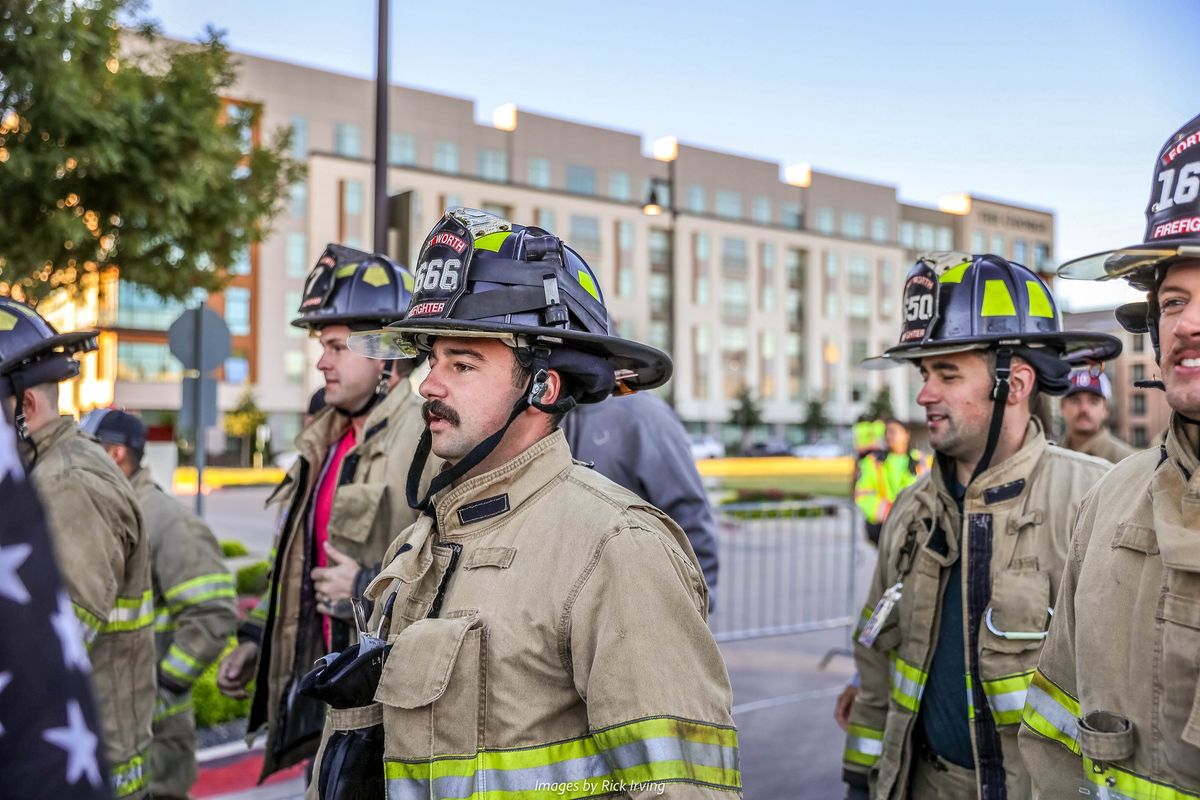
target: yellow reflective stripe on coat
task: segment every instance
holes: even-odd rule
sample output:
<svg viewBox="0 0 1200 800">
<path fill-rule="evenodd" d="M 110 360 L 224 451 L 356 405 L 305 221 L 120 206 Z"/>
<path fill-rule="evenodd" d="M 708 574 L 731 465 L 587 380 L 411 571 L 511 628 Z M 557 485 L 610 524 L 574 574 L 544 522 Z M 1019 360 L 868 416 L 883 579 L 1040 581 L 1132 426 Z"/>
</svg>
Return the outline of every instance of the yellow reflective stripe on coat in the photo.
<svg viewBox="0 0 1200 800">
<path fill-rule="evenodd" d="M 158 606 L 156 608 L 154 624 L 156 633 L 167 633 L 175 631 L 177 626 L 174 622 L 168 609 L 164 607 Z"/>
<path fill-rule="evenodd" d="M 104 621 L 76 603 L 72 603 L 76 617 L 80 624 L 79 629 L 80 635 L 86 647 L 90 648 L 99 634 L 104 628 Z"/>
<path fill-rule="evenodd" d="M 168 648 L 166 655 L 159 661 L 159 669 L 179 681 L 189 685 L 197 679 L 205 669 L 206 665 L 200 662 L 173 642 Z"/>
<path fill-rule="evenodd" d="M 914 712 L 918 710 L 928 674 L 909 664 L 897 656 L 893 656 L 891 664 L 891 698 L 902 707 Z"/>
<path fill-rule="evenodd" d="M 998 726 L 1014 725 L 1020 723 L 1025 705 L 1028 687 L 1035 671 L 1029 671 L 982 681 L 983 689 L 988 701 L 993 718 Z"/>
<path fill-rule="evenodd" d="M 1076 699 L 1056 685 L 1039 670 L 1036 670 L 1028 687 L 1022 719 L 1023 724 L 1038 734 L 1062 744 L 1075 754 L 1080 755 L 1077 721 L 1080 715 L 1080 706 Z"/>
<path fill-rule="evenodd" d="M 237 599 L 232 577 L 227 573 L 215 573 L 196 577 L 172 587 L 164 592 L 164 597 L 168 602 L 172 612 L 217 598 Z"/>
<path fill-rule="evenodd" d="M 146 788 L 148 784 L 145 767 L 145 762 L 143 756 L 135 756 L 129 760 L 113 765 L 110 770 L 110 784 L 115 798 L 123 798 L 134 794 Z"/>
<path fill-rule="evenodd" d="M 385 760 L 388 800 L 426 800 L 430 797 L 451 797 L 463 800 L 560 800 L 623 792 L 652 791 L 657 784 L 683 783 L 735 790 L 741 787 L 736 729 L 662 716 L 616 726 L 576 739 L 538 747 L 506 750 L 485 750 L 471 756 L 451 756 L 419 761 Z"/>
<path fill-rule="evenodd" d="M 1096 796 L 1102 800 L 1200 800 L 1200 793 L 1184 790 L 1169 784 L 1157 782 L 1106 762 L 1097 762 L 1084 756 L 1082 760 L 1084 775 L 1097 786 Z"/>
<path fill-rule="evenodd" d="M 844 752 L 843 761 L 848 764 L 853 764 L 872 768 L 880 759 L 882 752 L 882 740 L 885 731 L 851 723 L 847 732 L 847 740 Z"/>
<path fill-rule="evenodd" d="M 104 625 L 102 633 L 133 631 L 152 625 L 155 620 L 155 611 L 153 598 L 151 590 L 147 589 L 140 598 L 126 598 L 118 597 L 114 608 L 110 610 L 107 620 Z"/>
<path fill-rule="evenodd" d="M 156 701 L 153 719 L 154 724 L 164 719 L 182 713 L 191 709 L 193 705 L 191 691 L 174 699 L 165 697 L 161 689 Z"/>
</svg>

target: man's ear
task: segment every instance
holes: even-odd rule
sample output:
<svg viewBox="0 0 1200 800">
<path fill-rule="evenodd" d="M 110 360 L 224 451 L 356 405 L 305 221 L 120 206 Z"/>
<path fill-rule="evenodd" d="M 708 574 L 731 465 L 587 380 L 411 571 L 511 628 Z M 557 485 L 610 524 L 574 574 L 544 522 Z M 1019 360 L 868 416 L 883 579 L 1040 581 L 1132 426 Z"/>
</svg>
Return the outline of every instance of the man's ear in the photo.
<svg viewBox="0 0 1200 800">
<path fill-rule="evenodd" d="M 1013 360 L 1009 380 L 1010 387 L 1006 405 L 1026 404 L 1036 384 L 1037 375 L 1033 367 L 1023 360 Z"/>
<path fill-rule="evenodd" d="M 26 419 L 35 419 L 43 412 L 47 402 L 46 397 L 34 387 L 23 389 L 22 401 L 23 399 L 23 412 Z"/>
<path fill-rule="evenodd" d="M 540 398 L 536 398 L 539 403 L 546 404 L 552 404 L 559 399 L 562 388 L 562 380 L 560 375 L 557 370 L 553 369 L 547 370 L 546 387 Z"/>
</svg>

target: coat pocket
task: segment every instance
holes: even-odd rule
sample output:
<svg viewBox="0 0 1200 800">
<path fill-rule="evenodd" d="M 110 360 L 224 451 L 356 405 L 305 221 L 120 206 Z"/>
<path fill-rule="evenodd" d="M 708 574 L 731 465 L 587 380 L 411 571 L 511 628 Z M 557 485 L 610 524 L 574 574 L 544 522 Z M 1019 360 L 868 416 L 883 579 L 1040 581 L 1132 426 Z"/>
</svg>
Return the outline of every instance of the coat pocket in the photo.
<svg viewBox="0 0 1200 800">
<path fill-rule="evenodd" d="M 434 755 L 467 755 L 475 753 L 481 745 L 479 732 L 483 727 L 486 684 L 485 632 L 474 611 L 463 616 L 419 620 L 388 639 L 392 648 L 385 663 L 375 699 L 384 705 L 385 756 L 389 758 L 426 759 Z"/>
<path fill-rule="evenodd" d="M 990 601 L 980 625 L 979 642 L 979 675 L 991 714 L 997 725 L 1001 727 L 1019 725 L 1027 691 L 1050 620 L 1050 573 L 1039 571 L 1001 572 L 994 579 Z"/>
<path fill-rule="evenodd" d="M 328 527 L 331 537 L 344 539 L 359 545 L 367 544 L 372 539 L 379 541 L 385 546 L 393 538 L 386 529 L 390 519 L 390 506 L 389 487 L 385 484 L 348 484 L 337 487 L 331 509 Z M 381 547 L 373 560 L 378 561 L 382 551 Z"/>
<path fill-rule="evenodd" d="M 1200 777 L 1200 673 L 1200 599 L 1167 592 L 1162 598 L 1158 616 L 1161 624 L 1161 661 L 1153 678 L 1162 694 L 1158 709 L 1161 721 L 1163 749 L 1169 762 L 1184 775 Z"/>
</svg>

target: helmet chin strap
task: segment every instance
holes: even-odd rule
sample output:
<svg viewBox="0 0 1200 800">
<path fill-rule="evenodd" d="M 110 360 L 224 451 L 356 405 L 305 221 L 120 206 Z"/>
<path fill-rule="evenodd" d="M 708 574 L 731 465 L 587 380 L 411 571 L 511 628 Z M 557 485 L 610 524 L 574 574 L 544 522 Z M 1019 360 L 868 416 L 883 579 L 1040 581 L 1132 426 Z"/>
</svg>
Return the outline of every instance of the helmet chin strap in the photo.
<svg viewBox="0 0 1200 800">
<path fill-rule="evenodd" d="M 1012 359 L 1014 354 L 1012 347 L 1001 347 L 996 352 L 996 375 L 991 394 L 993 402 L 993 410 L 984 451 L 968 483 L 972 482 L 990 466 L 1000 436 L 1008 398 L 1010 391 L 1010 382 Z"/>
<path fill-rule="evenodd" d="M 393 361 L 386 360 L 373 393 L 361 407 L 354 411 L 348 411 L 338 407 L 334 407 L 338 414 L 351 418 L 358 418 L 366 415 L 387 395 L 390 389 L 390 382 L 393 372 Z"/>
<path fill-rule="evenodd" d="M 20 443 L 26 445 L 31 455 L 25 465 L 26 469 L 32 469 L 38 459 L 38 449 L 29 427 L 24 405 L 24 394 L 27 386 L 20 373 L 20 371 L 11 375 L 8 380 L 15 400 L 13 423 Z M 18 448 L 18 454 L 22 455 L 22 448 Z"/>
<path fill-rule="evenodd" d="M 434 476 L 423 499 L 418 500 L 419 483 L 431 450 L 432 440 L 430 430 L 426 427 L 418 443 L 406 481 L 406 495 L 410 507 L 432 517 L 437 518 L 431 509 L 431 500 L 435 495 L 473 469 L 493 452 L 515 420 L 529 407 L 548 414 L 565 413 L 576 407 L 575 397 L 561 397 L 553 403 L 545 404 L 540 401 L 548 388 L 550 350 L 543 346 L 535 346 L 529 349 L 531 353 L 530 364 L 532 375 L 526 389 L 514 404 L 507 421 L 495 432 L 474 447 L 458 462 L 444 469 Z"/>
</svg>

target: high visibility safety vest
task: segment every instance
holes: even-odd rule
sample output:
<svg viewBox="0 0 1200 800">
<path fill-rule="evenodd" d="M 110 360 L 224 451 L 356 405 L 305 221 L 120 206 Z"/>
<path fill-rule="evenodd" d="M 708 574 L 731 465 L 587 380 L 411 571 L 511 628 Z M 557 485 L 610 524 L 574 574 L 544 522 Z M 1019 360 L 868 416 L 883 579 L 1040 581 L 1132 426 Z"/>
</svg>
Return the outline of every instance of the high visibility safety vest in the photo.
<svg viewBox="0 0 1200 800">
<path fill-rule="evenodd" d="M 1020 734 L 1020 752 L 1031 774 L 1036 798 L 1085 796 L 1126 800 L 1198 800 L 1200 793 L 1200 585 L 1200 426 L 1173 414 L 1164 448 L 1139 452 L 1118 463 L 1085 499 L 1075 528 L 1053 622 L 1028 693 Z"/>
<path fill-rule="evenodd" d="M 888 453 L 884 459 L 874 452 L 859 460 L 858 477 L 854 491 L 855 502 L 863 513 L 868 523 L 877 524 L 883 522 L 900 492 L 929 471 L 930 459 L 915 449 L 907 453 Z"/>
</svg>

